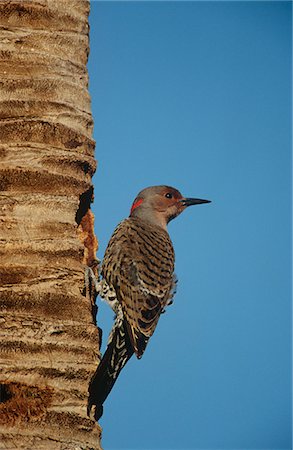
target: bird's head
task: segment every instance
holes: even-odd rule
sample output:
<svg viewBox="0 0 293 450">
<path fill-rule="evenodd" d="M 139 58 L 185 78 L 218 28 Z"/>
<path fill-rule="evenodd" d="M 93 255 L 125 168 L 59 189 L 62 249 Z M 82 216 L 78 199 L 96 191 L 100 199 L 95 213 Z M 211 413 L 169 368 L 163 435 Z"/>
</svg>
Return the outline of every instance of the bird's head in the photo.
<svg viewBox="0 0 293 450">
<path fill-rule="evenodd" d="M 168 223 L 182 212 L 189 206 L 205 203 L 209 203 L 211 201 L 195 198 L 186 198 L 175 188 L 163 185 L 161 186 L 154 186 L 143 189 L 136 197 L 132 205 L 130 213 L 130 217 L 138 217 L 149 222 L 153 223 L 166 229 Z"/>
</svg>

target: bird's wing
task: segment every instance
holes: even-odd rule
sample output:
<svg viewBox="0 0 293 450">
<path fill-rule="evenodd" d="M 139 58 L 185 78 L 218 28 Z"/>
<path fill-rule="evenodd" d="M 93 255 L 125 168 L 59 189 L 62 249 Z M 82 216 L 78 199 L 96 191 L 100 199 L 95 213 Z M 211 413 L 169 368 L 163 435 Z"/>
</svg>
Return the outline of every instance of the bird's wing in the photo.
<svg viewBox="0 0 293 450">
<path fill-rule="evenodd" d="M 112 270 L 107 281 L 112 284 L 116 292 L 117 298 L 122 307 L 130 339 L 137 357 L 141 357 L 145 349 L 149 338 L 154 332 L 161 313 L 170 300 L 174 289 L 174 253 L 172 244 L 168 235 L 164 230 L 142 223 L 138 219 L 134 220 L 127 219 L 118 227 L 109 243 L 110 249 L 105 255 L 103 266 L 103 273 L 107 276 L 104 267 L 107 263 L 107 259 L 113 259 L 113 253 L 117 262 L 114 270 Z"/>
</svg>

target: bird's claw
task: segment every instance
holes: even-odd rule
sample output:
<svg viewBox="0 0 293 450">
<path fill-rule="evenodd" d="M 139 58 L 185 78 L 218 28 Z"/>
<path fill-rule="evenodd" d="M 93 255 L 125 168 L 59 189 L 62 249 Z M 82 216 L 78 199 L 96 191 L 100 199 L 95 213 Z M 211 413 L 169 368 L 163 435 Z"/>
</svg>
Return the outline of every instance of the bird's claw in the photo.
<svg viewBox="0 0 293 450">
<path fill-rule="evenodd" d="M 86 294 L 88 293 L 91 295 L 93 292 L 98 295 L 101 289 L 99 277 L 99 275 L 98 274 L 98 279 L 95 275 L 94 272 L 91 267 L 87 266 L 85 268 L 85 288 Z"/>
</svg>

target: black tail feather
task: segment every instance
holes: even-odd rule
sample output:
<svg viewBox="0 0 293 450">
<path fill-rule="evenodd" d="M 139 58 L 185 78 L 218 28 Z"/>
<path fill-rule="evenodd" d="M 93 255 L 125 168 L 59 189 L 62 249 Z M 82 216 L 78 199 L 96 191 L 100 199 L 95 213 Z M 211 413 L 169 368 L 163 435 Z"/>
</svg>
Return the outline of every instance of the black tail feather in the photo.
<svg viewBox="0 0 293 450">
<path fill-rule="evenodd" d="M 103 415 L 103 404 L 113 387 L 118 377 L 120 372 L 134 352 L 124 323 L 117 325 L 112 332 L 112 338 L 108 345 L 105 353 L 90 383 L 89 389 L 88 412 L 89 416 L 93 405 L 96 405 L 94 417 L 97 421 Z"/>
</svg>

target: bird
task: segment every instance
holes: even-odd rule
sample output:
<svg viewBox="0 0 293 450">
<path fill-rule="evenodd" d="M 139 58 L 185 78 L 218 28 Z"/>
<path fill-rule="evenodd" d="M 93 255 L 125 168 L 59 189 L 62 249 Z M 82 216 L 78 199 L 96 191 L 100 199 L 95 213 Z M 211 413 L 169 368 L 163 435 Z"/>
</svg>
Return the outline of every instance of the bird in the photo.
<svg viewBox="0 0 293 450">
<path fill-rule="evenodd" d="M 94 279 L 96 293 L 109 304 L 115 314 L 115 321 L 109 337 L 106 350 L 89 385 L 88 410 L 89 416 L 95 404 L 94 416 L 95 420 L 99 420 L 103 413 L 103 405 L 127 361 L 135 354 L 139 360 L 142 356 L 150 338 L 155 330 L 161 315 L 172 301 L 176 288 L 177 279 L 174 273 L 174 265 L 175 259 L 173 245 L 167 230 L 168 223 L 182 213 L 188 206 L 211 202 L 197 198 L 186 198 L 175 188 L 164 185 L 148 187 L 139 192 L 132 204 L 129 217 L 123 220 L 115 229 L 106 249 L 101 268 L 101 280 Z M 94 277 L 90 270 L 90 278 Z"/>
</svg>

